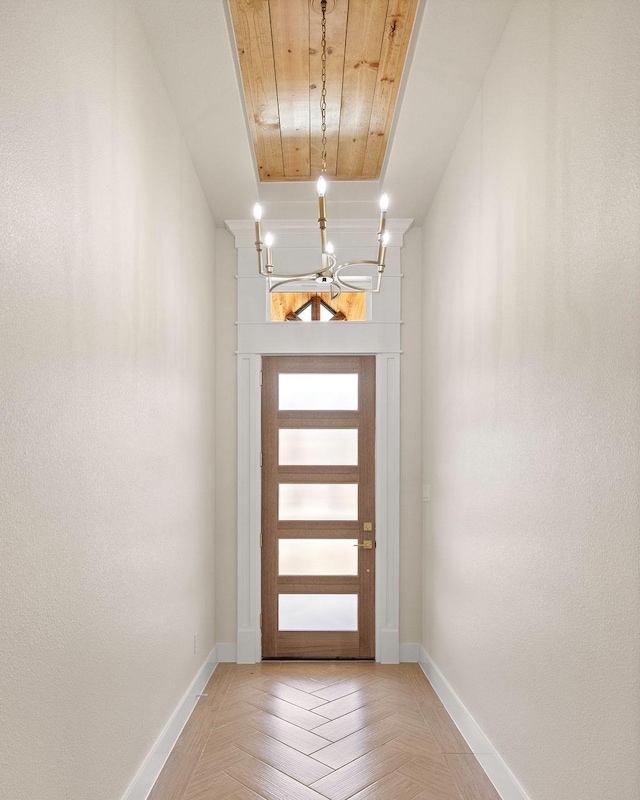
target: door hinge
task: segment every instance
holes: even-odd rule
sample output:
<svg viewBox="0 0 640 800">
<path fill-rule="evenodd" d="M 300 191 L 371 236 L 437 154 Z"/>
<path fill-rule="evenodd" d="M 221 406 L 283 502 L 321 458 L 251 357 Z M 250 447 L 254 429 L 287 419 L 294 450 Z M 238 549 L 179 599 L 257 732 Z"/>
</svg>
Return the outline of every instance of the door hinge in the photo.
<svg viewBox="0 0 640 800">
<path fill-rule="evenodd" d="M 263 384 L 263 374 L 262 369 L 259 373 L 259 385 L 262 386 Z"/>
<path fill-rule="evenodd" d="M 263 455 L 261 451 L 260 456 L 260 466 L 262 469 L 263 463 Z"/>
<path fill-rule="evenodd" d="M 260 629 L 262 629 L 263 616 L 261 612 L 260 617 Z"/>
<path fill-rule="evenodd" d="M 262 549 L 263 545 L 263 535 L 261 532 L 260 537 L 260 546 Z"/>
</svg>

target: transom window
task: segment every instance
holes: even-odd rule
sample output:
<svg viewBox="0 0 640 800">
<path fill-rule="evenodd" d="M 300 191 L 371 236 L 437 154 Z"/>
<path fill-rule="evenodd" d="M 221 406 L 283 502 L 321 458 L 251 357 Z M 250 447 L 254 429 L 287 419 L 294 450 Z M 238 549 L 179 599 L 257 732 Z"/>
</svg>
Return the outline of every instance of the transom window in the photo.
<svg viewBox="0 0 640 800">
<path fill-rule="evenodd" d="M 324 322 L 333 321 L 365 321 L 365 310 L 366 294 L 358 292 L 344 292 L 332 299 L 329 292 L 272 292 L 271 297 L 271 321 L 280 321 Z"/>
</svg>

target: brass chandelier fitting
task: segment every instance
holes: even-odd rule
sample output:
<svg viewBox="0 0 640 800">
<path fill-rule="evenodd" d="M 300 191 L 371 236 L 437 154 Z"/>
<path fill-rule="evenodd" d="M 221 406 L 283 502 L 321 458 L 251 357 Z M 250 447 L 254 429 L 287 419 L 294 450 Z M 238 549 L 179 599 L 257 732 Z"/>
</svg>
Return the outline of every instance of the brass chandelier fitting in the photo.
<svg viewBox="0 0 640 800">
<path fill-rule="evenodd" d="M 380 218 L 377 236 L 378 248 L 377 260 L 358 260 L 338 263 L 332 243 L 327 239 L 327 226 L 325 194 L 327 189 L 326 172 L 326 148 L 327 144 L 326 127 L 326 28 L 327 0 L 319 0 L 322 17 L 321 62 L 322 67 L 321 114 L 322 146 L 322 170 L 317 182 L 318 204 L 318 220 L 321 242 L 321 263 L 316 271 L 298 274 L 280 274 L 275 271 L 272 254 L 273 236 L 267 231 L 263 242 L 261 229 L 262 209 L 257 202 L 254 207 L 254 213 L 257 257 L 259 274 L 267 278 L 268 288 L 270 292 L 288 283 L 304 281 L 312 281 L 329 287 L 332 299 L 336 297 L 343 291 L 379 293 L 385 266 L 386 249 L 389 241 L 389 233 L 386 229 L 386 214 L 388 206 L 388 197 L 384 193 L 380 199 Z M 341 275 L 343 270 L 359 266 L 377 267 L 376 281 L 369 285 L 351 283 L 348 278 L 355 279 L 353 275 Z M 318 0 L 311 0 L 312 8 L 318 7 Z M 263 250 L 266 251 L 266 264 L 264 263 Z"/>
</svg>

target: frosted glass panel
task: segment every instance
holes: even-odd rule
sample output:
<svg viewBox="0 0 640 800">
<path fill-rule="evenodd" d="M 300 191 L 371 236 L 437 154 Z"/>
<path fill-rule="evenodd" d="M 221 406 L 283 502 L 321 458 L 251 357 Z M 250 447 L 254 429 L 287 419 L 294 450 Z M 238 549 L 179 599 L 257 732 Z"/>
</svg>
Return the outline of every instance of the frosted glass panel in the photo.
<svg viewBox="0 0 640 800">
<path fill-rule="evenodd" d="M 279 631 L 358 631 L 358 611 L 357 602 L 359 597 L 355 594 L 279 594 Z"/>
<path fill-rule="evenodd" d="M 358 429 L 279 429 L 279 464 L 284 465 L 358 465 Z"/>
<path fill-rule="evenodd" d="M 358 410 L 358 374 L 295 374 L 281 373 L 279 377 L 279 410 Z"/>
<path fill-rule="evenodd" d="M 358 574 L 358 556 L 357 539 L 340 540 L 334 539 L 279 539 L 279 575 L 349 575 L 354 576 Z"/>
<path fill-rule="evenodd" d="M 358 484 L 279 484 L 279 520 L 358 520 Z"/>
</svg>

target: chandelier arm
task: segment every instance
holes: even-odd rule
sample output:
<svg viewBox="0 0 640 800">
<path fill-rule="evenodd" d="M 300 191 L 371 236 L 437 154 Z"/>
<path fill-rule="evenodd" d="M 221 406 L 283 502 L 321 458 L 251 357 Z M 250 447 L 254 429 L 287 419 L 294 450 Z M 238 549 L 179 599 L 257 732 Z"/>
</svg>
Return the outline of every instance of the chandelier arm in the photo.
<svg viewBox="0 0 640 800">
<path fill-rule="evenodd" d="M 334 275 L 337 282 L 342 286 L 352 291 L 362 293 L 379 293 L 381 283 L 382 271 L 377 261 L 369 260 L 360 260 L 356 261 L 345 262 L 337 266 L 334 270 Z M 374 266 L 378 269 L 375 288 L 363 288 L 350 283 L 343 277 L 339 274 L 342 269 L 356 266 Z"/>
<path fill-rule="evenodd" d="M 375 288 L 363 287 L 354 285 L 348 282 L 341 278 L 336 278 L 336 282 L 340 288 L 345 288 L 353 292 L 358 293 L 380 293 L 380 283 L 381 275 L 379 272 L 378 274 Z"/>
<path fill-rule="evenodd" d="M 322 270 L 315 271 L 299 274 L 292 274 L 288 273 L 284 274 L 274 273 L 268 274 L 267 277 L 278 280 L 292 281 L 293 280 L 315 280 L 315 278 L 320 276 L 326 271 Z"/>
</svg>

